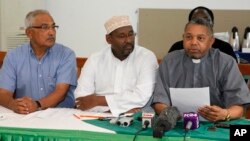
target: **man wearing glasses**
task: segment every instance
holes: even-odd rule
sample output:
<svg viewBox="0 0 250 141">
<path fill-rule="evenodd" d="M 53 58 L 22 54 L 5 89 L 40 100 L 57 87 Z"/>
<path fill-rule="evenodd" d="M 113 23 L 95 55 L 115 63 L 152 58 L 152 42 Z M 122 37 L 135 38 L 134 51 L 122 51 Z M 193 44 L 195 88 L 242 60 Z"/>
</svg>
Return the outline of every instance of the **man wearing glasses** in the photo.
<svg viewBox="0 0 250 141">
<path fill-rule="evenodd" d="M 106 36 L 106 40 L 110 46 L 110 47 L 105 48 L 101 51 L 90 56 L 84 66 L 81 73 L 76 90 L 74 93 L 76 98 L 76 108 L 83 110 L 87 110 L 99 106 L 106 106 L 115 117 L 122 113 L 127 112 L 137 112 L 147 103 L 151 96 L 154 88 L 156 71 L 157 71 L 158 67 L 157 59 L 153 52 L 145 48 L 135 45 L 135 33 L 129 20 L 128 16 L 114 16 L 105 23 L 105 27 L 107 32 Z"/>
<path fill-rule="evenodd" d="M 157 113 L 162 115 L 166 108 L 172 105 L 172 102 L 170 88 L 198 88 L 209 87 L 210 105 L 205 105 L 198 108 L 197 113 L 209 121 L 213 121 L 211 122 L 242 118 L 244 111 L 244 106 L 250 103 L 250 97 L 248 88 L 238 68 L 236 61 L 230 56 L 211 47 L 214 42 L 213 29 L 210 23 L 205 18 L 196 18 L 188 22 L 185 27 L 183 37 L 183 43 L 184 49 L 174 51 L 165 56 L 160 65 L 159 73 L 157 76 L 157 81 L 154 92 L 153 99 L 153 106 L 156 112 Z M 190 97 L 190 99 L 195 99 L 195 97 Z M 189 110 L 184 112 L 190 112 Z"/>
<path fill-rule="evenodd" d="M 56 37 L 56 29 L 58 28 L 49 12 L 44 10 L 36 10 L 28 13 L 25 20 L 26 34 L 30 40 L 30 42 L 14 49 L 9 51 L 6 56 L 0 73 L 0 105 L 10 109 L 17 113 L 26 114 L 39 110 L 51 107 L 74 107 L 74 101 L 73 92 L 77 83 L 76 64 L 75 53 L 70 49 L 60 44 L 55 43 Z"/>
<path fill-rule="evenodd" d="M 210 23 L 213 28 L 214 24 L 214 16 L 212 10 L 208 9 L 207 7 L 199 6 L 195 8 L 189 13 L 188 21 L 189 21 L 195 18 L 202 18 L 206 19 Z M 212 43 L 212 48 L 216 48 L 220 50 L 220 51 L 225 53 L 231 56 L 237 61 L 237 59 L 232 47 L 229 43 L 226 42 L 219 39 L 215 38 L 215 40 L 213 44 Z M 169 52 L 171 52 L 177 50 L 183 49 L 183 41 L 179 41 L 175 43 L 174 43 L 169 50 Z"/>
</svg>

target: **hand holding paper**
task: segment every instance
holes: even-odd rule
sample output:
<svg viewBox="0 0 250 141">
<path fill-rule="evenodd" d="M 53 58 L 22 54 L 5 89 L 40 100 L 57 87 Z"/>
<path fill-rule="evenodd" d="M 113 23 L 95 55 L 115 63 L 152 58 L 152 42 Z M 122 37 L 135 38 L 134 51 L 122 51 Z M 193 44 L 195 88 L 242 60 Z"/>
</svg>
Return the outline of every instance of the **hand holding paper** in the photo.
<svg viewBox="0 0 250 141">
<path fill-rule="evenodd" d="M 176 106 L 179 110 L 181 114 L 181 115 L 185 112 L 196 112 L 199 110 L 197 109 L 206 105 L 210 105 L 210 100 L 209 87 L 205 87 L 203 88 L 170 88 L 170 95 L 172 103 L 172 106 Z M 199 118 L 202 120 L 205 120 L 201 118 Z"/>
</svg>

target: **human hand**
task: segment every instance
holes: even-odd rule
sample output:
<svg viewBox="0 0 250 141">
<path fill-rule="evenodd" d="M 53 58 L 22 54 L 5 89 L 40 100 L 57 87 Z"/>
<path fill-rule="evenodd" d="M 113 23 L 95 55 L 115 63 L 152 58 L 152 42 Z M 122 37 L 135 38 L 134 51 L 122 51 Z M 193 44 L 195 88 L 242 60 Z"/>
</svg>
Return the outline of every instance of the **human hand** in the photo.
<svg viewBox="0 0 250 141">
<path fill-rule="evenodd" d="M 141 108 L 134 108 L 132 109 L 131 109 L 124 113 L 135 113 L 141 111 Z"/>
<path fill-rule="evenodd" d="M 98 97 L 94 94 L 93 94 L 86 96 L 82 97 L 78 97 L 76 100 L 76 107 L 77 109 L 86 110 L 90 109 L 98 105 L 97 99 Z"/>
<path fill-rule="evenodd" d="M 13 100 L 9 103 L 8 107 L 11 109 L 15 112 L 21 114 L 28 114 L 32 112 L 36 111 L 36 106 L 33 100 L 29 97 L 25 97 L 21 98 L 18 98 Z"/>
<path fill-rule="evenodd" d="M 23 97 L 23 99 L 26 103 L 28 107 L 29 113 L 31 113 L 37 111 L 38 107 L 37 103 L 32 99 L 29 97 Z"/>
<path fill-rule="evenodd" d="M 200 107 L 198 110 L 198 114 L 199 114 L 206 119 L 210 121 L 214 122 L 222 120 L 225 120 L 225 116 L 226 117 L 228 113 L 227 109 L 224 109 L 218 106 L 212 105 L 214 106 L 208 106 Z"/>
</svg>

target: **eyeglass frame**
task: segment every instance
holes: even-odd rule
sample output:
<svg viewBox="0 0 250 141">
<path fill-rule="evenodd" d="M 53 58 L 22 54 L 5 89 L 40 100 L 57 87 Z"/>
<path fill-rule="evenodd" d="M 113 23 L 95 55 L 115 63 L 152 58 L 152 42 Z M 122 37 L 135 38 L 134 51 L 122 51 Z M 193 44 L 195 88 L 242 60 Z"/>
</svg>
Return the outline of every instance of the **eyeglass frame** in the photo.
<svg viewBox="0 0 250 141">
<path fill-rule="evenodd" d="M 31 26 L 28 28 L 42 29 L 40 30 L 47 31 L 52 28 L 52 30 L 55 30 L 59 28 L 59 26 L 57 25 L 52 25 L 50 26 L 46 24 L 42 24 L 41 26 Z"/>
</svg>

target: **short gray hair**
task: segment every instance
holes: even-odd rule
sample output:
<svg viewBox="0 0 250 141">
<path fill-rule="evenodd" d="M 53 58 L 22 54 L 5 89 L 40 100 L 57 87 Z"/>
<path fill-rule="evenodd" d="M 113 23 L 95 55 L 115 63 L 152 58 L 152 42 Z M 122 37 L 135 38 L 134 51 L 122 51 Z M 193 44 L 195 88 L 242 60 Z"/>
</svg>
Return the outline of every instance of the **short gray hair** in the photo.
<svg viewBox="0 0 250 141">
<path fill-rule="evenodd" d="M 25 22 L 25 27 L 28 28 L 32 26 L 33 26 L 33 21 L 36 16 L 40 14 L 46 14 L 50 15 L 50 14 L 47 10 L 39 9 L 37 10 L 31 11 L 26 15 Z"/>
<path fill-rule="evenodd" d="M 195 19 L 192 19 L 186 24 L 185 29 L 186 31 L 187 26 L 191 24 L 202 25 L 207 27 L 209 31 L 209 32 L 213 37 L 213 28 L 209 21 L 204 18 L 193 18 Z"/>
</svg>

